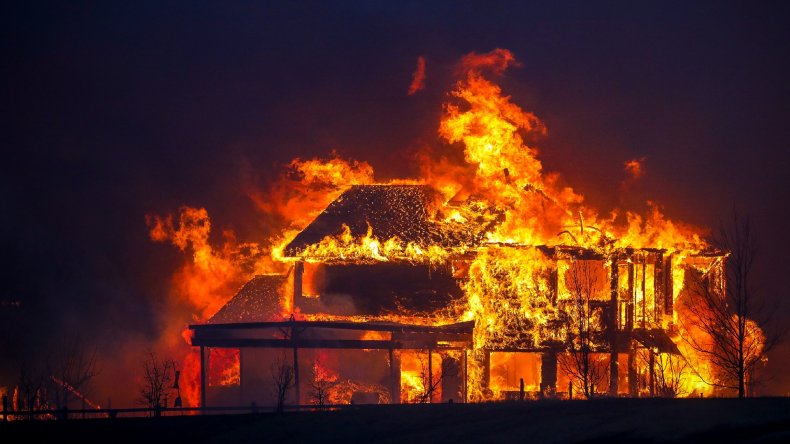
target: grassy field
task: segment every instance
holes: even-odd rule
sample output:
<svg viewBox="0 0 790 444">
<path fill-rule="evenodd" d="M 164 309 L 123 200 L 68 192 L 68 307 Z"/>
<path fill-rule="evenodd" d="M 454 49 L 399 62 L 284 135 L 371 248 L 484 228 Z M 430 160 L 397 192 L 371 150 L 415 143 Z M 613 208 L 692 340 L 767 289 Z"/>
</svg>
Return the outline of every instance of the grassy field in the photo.
<svg viewBox="0 0 790 444">
<path fill-rule="evenodd" d="M 454 442 L 501 442 L 506 443 L 531 442 L 790 442 L 790 398 L 732 399 L 605 399 L 590 401 L 548 401 L 516 403 L 380 406 L 361 406 L 348 410 L 329 412 L 294 412 L 281 415 L 270 413 L 255 414 L 55 421 L 19 421 L 0 424 L 0 443 L 25 442 L 37 443 L 92 442 L 158 442 L 181 443 L 212 442 Z"/>
</svg>

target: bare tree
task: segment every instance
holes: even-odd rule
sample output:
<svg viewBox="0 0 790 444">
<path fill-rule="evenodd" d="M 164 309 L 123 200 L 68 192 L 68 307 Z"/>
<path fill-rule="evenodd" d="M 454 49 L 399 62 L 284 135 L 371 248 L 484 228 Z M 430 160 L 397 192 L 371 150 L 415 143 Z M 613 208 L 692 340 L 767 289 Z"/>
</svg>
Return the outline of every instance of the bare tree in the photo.
<svg viewBox="0 0 790 444">
<path fill-rule="evenodd" d="M 311 392 L 314 404 L 320 406 L 324 406 L 329 399 L 329 392 L 336 382 L 329 379 L 320 370 L 321 366 L 320 361 L 316 361 L 311 370 L 312 375 L 311 382 Z"/>
<path fill-rule="evenodd" d="M 654 358 L 656 385 L 656 393 L 660 396 L 668 398 L 674 398 L 684 396 L 688 394 L 683 388 L 690 371 L 687 361 L 682 356 L 668 353 L 655 354 Z"/>
<path fill-rule="evenodd" d="M 639 358 L 648 370 L 653 365 L 654 385 L 655 395 L 660 397 L 671 398 L 681 397 L 688 394 L 684 389 L 685 382 L 691 373 L 691 369 L 683 356 L 678 354 L 652 352 L 648 349 L 642 349 L 639 353 Z"/>
<path fill-rule="evenodd" d="M 420 363 L 420 377 L 421 389 L 418 396 L 418 403 L 427 403 L 432 402 L 434 393 L 441 386 L 443 375 L 440 367 L 439 369 L 433 368 L 432 364 L 429 364 L 428 357 L 418 353 L 418 360 Z"/>
<path fill-rule="evenodd" d="M 287 396 L 289 390 L 294 387 L 294 370 L 293 366 L 289 364 L 282 358 L 278 358 L 275 362 L 273 362 L 270 368 L 276 399 L 276 408 L 278 413 L 282 413 L 284 410 L 285 403 Z"/>
<path fill-rule="evenodd" d="M 142 363 L 143 373 L 143 379 L 140 389 L 138 402 L 152 409 L 156 409 L 167 407 L 169 398 L 175 394 L 176 362 L 170 359 L 161 359 L 157 357 L 153 351 L 149 351 Z"/>
<path fill-rule="evenodd" d="M 690 294 L 683 306 L 689 314 L 683 326 L 687 332 L 699 331 L 704 334 L 684 334 L 684 339 L 696 352 L 710 361 L 717 371 L 715 380 L 705 382 L 712 385 L 736 391 L 740 398 L 747 396 L 750 385 L 755 383 L 754 376 L 758 367 L 766 358 L 766 353 L 778 342 L 779 334 L 770 333 L 772 317 L 776 307 L 767 305 L 767 300 L 758 290 L 753 273 L 755 261 L 758 254 L 757 241 L 750 218 L 734 211 L 731 220 L 720 228 L 716 245 L 729 255 L 706 270 L 688 269 Z"/>
<path fill-rule="evenodd" d="M 39 366 L 31 365 L 28 361 L 23 361 L 20 367 L 20 373 L 17 387 L 18 393 L 17 405 L 14 409 L 21 410 L 26 410 L 32 412 L 38 410 L 44 410 L 48 408 L 46 379 L 44 374 Z"/>
<path fill-rule="evenodd" d="M 600 332 L 599 315 L 591 302 L 599 290 L 597 275 L 590 261 L 582 260 L 573 260 L 565 276 L 565 281 L 570 297 L 565 310 L 568 321 L 568 336 L 566 342 L 566 353 L 558 355 L 558 364 L 568 375 L 574 385 L 588 399 L 594 396 L 594 388 L 600 385 L 607 373 L 607 363 L 595 354 L 597 348 L 596 337 Z"/>
<path fill-rule="evenodd" d="M 79 337 L 73 336 L 64 339 L 49 356 L 46 366 L 50 381 L 54 384 L 50 392 L 53 397 L 53 401 L 58 408 L 68 408 L 69 404 L 75 397 L 85 399 L 83 392 L 93 378 L 99 374 L 97 365 L 95 348 L 87 352 L 84 342 Z"/>
</svg>

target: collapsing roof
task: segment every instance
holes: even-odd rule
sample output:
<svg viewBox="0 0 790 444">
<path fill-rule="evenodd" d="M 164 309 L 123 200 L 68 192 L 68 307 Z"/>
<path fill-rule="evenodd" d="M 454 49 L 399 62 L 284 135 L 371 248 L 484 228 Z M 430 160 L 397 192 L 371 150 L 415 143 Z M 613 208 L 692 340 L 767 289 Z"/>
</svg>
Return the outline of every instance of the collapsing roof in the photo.
<svg viewBox="0 0 790 444">
<path fill-rule="evenodd" d="M 281 320 L 280 306 L 281 294 L 287 277 L 279 275 L 258 275 L 245 284 L 232 299 L 225 304 L 208 322 L 208 324 L 216 324 L 262 322 Z"/>
<path fill-rule="evenodd" d="M 433 221 L 430 207 L 436 193 L 431 187 L 424 185 L 354 185 L 334 201 L 312 222 L 293 239 L 285 248 L 285 255 L 291 257 L 297 256 L 311 245 L 318 244 L 323 238 L 340 235 L 345 224 L 354 238 L 365 236 L 369 226 L 373 228 L 373 235 L 379 239 L 397 238 L 406 243 L 415 243 L 422 246 L 439 245 L 452 247 L 457 246 L 471 246 L 480 242 L 483 230 L 469 227 L 473 224 L 468 224 L 462 229 L 448 229 L 447 224 L 439 224 Z"/>
</svg>

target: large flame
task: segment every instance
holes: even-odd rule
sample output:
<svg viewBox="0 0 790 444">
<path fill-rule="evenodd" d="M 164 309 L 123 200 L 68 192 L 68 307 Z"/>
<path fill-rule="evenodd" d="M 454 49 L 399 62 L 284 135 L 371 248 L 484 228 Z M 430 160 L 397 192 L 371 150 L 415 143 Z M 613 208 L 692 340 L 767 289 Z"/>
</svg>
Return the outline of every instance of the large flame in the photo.
<svg viewBox="0 0 790 444">
<path fill-rule="evenodd" d="M 400 261 L 436 265 L 468 252 L 465 266 L 469 275 L 462 285 L 466 298 L 461 303 L 431 315 L 402 313 L 373 317 L 340 316 L 324 313 L 297 316 L 304 319 L 388 320 L 421 324 L 431 324 L 475 320 L 474 348 L 477 352 L 489 346 L 539 346 L 547 342 L 563 343 L 570 333 L 561 321 L 564 301 L 553 300 L 553 294 L 564 295 L 565 273 L 574 268 L 571 258 L 549 257 L 539 247 L 584 248 L 606 258 L 620 248 L 656 248 L 671 254 L 673 294 L 676 298 L 684 287 L 684 259 L 707 247 L 701 230 L 666 218 L 659 205 L 649 201 L 647 215 L 619 208 L 604 215 L 587 205 L 583 196 L 563 183 L 558 173 L 545 174 L 534 143 L 547 133 L 546 126 L 533 114 L 522 109 L 491 80 L 517 62 L 508 50 L 498 49 L 489 53 L 465 55 L 459 66 L 460 79 L 454 86 L 439 126 L 439 134 L 448 144 L 420 152 L 421 177 L 407 182 L 428 185 L 439 193 L 443 200 L 431 216 L 436 225 L 451 232 L 472 225 L 485 228 L 484 243 L 465 247 L 420 244 L 395 238 L 381 239 L 372 225 L 363 236 L 353 236 L 349 227 L 308 247 L 300 255 L 305 262 L 367 262 Z M 190 251 L 192 258 L 174 276 L 173 293 L 193 308 L 195 322 L 207 321 L 253 274 L 287 271 L 289 264 L 282 251 L 291 239 L 349 186 L 374 183 L 373 167 L 364 162 L 342 160 L 334 152 L 330 159 L 294 160 L 266 191 L 251 189 L 246 193 L 275 228 L 275 235 L 261 243 L 238 243 L 230 231 L 224 233 L 222 246 L 213 246 L 209 239 L 211 226 L 206 209 L 182 208 L 176 224 L 173 216 L 148 218 L 152 240 L 171 242 L 183 251 Z M 505 374 L 491 380 L 489 391 L 483 391 L 483 370 L 476 358 L 469 361 L 469 397 L 474 400 L 496 398 L 515 388 L 507 369 L 524 367 L 534 376 L 536 363 L 505 354 L 495 359 Z M 425 400 L 425 381 L 420 352 L 401 353 L 401 396 L 404 401 Z M 685 379 L 683 393 L 710 393 L 710 386 L 702 380 L 716 378 L 711 367 L 676 340 L 686 358 L 693 361 L 697 376 Z M 347 400 L 360 383 L 343 380 L 327 366 L 315 363 L 316 378 L 332 383 L 332 401 Z M 189 355 L 184 362 L 186 402 L 195 406 L 198 398 L 195 355 Z M 683 310 L 673 312 L 671 319 L 644 319 L 660 329 L 677 324 Z M 643 173 L 642 159 L 626 162 L 626 170 L 634 179 Z M 607 259 L 596 263 L 601 276 L 618 265 Z M 238 371 L 224 369 L 218 380 L 234 382 Z M 284 318 L 295 311 L 287 297 L 281 305 Z M 656 296 L 637 288 L 635 297 L 644 299 Z M 682 330 L 675 334 L 698 335 L 702 333 Z M 645 262 L 640 266 L 645 270 L 657 264 Z M 653 281 L 644 281 L 641 288 L 653 287 Z M 530 382 L 525 389 L 535 391 L 535 384 Z"/>
</svg>

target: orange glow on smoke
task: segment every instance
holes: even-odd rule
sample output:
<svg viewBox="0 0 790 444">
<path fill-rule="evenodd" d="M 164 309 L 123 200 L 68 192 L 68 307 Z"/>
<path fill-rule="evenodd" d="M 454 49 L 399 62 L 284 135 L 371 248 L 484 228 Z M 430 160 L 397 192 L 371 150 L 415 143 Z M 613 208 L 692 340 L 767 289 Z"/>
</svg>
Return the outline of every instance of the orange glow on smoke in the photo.
<svg viewBox="0 0 790 444">
<path fill-rule="evenodd" d="M 425 68 L 425 59 L 423 56 L 419 56 L 417 63 L 417 67 L 413 75 L 413 78 L 408 91 L 408 95 L 412 95 L 421 90 L 425 88 L 424 84 L 426 75 Z"/>
</svg>

